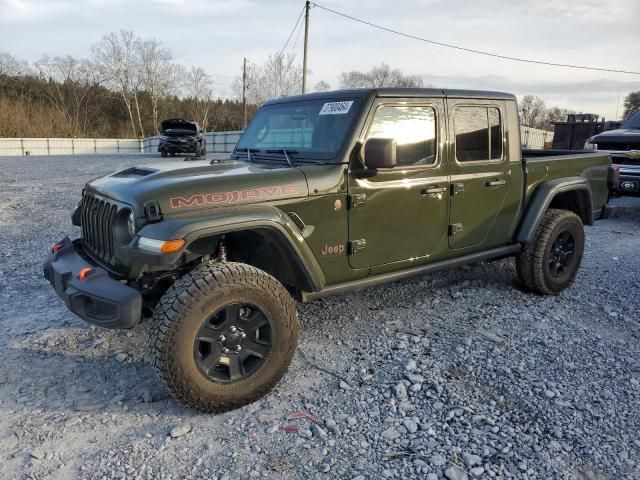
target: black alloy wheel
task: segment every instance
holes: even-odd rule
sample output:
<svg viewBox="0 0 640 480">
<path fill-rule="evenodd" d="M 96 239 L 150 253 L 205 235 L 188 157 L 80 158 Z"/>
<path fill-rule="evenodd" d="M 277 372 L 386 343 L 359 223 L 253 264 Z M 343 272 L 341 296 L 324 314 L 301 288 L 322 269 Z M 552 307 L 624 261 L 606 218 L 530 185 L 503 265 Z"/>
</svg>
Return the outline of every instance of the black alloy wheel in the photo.
<svg viewBox="0 0 640 480">
<path fill-rule="evenodd" d="M 225 306 L 207 319 L 199 329 L 194 342 L 194 359 L 199 370 L 208 380 L 226 383 L 238 381 L 251 375 L 265 362 L 271 351 L 272 325 L 267 315 L 255 305 L 243 303 L 236 303 Z"/>
<path fill-rule="evenodd" d="M 560 233 L 553 243 L 551 249 L 549 260 L 549 270 L 552 276 L 558 278 L 563 276 L 573 264 L 575 256 L 575 239 L 569 231 L 565 231 Z"/>
</svg>

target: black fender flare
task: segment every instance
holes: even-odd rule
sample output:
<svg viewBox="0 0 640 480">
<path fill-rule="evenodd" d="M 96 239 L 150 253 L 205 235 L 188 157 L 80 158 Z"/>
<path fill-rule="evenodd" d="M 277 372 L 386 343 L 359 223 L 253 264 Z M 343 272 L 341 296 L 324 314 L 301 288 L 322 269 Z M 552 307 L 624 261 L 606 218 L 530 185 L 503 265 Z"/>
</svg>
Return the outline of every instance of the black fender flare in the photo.
<svg viewBox="0 0 640 480">
<path fill-rule="evenodd" d="M 283 246 L 302 270 L 310 286 L 315 290 L 320 290 L 326 283 L 325 275 L 302 233 L 287 214 L 274 206 L 264 205 L 245 205 L 247 206 L 222 207 L 197 215 L 165 216 L 161 222 L 146 225 L 138 232 L 138 236 L 161 240 L 182 239 L 186 241 L 184 251 L 189 251 L 189 245 L 199 239 L 242 231 L 253 231 L 261 229 L 268 229 L 276 234 L 276 238 L 283 242 Z"/>
<path fill-rule="evenodd" d="M 548 209 L 552 201 L 558 194 L 573 191 L 580 191 L 584 196 L 587 203 L 586 208 L 586 212 L 587 218 L 585 223 L 589 225 L 593 224 L 593 203 L 591 191 L 588 181 L 582 177 L 570 177 L 566 178 L 552 180 L 542 183 L 533 194 L 524 214 L 516 235 L 516 242 L 527 243 L 532 240 L 536 230 L 544 214 Z"/>
</svg>

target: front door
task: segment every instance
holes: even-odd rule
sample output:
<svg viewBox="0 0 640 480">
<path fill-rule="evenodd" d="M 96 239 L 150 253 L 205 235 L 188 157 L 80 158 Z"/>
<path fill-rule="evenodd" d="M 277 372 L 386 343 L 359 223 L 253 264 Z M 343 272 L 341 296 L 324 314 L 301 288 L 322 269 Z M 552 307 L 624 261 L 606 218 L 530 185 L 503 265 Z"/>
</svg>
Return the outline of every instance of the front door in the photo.
<svg viewBox="0 0 640 480">
<path fill-rule="evenodd" d="M 512 183 L 510 167 L 504 145 L 504 102 L 494 101 L 460 99 L 448 101 L 449 122 L 452 133 L 453 147 L 450 151 L 449 169 L 451 184 L 449 243 L 450 249 L 460 249 L 479 246 L 491 246 L 508 233 L 495 231 L 502 228 L 503 223 L 499 221 L 496 228 L 496 220 L 505 206 Z"/>
<path fill-rule="evenodd" d="M 448 209 L 448 177 L 443 166 L 444 112 L 444 99 L 432 99 L 378 99 L 374 105 L 374 110 L 362 140 L 370 138 L 394 138 L 397 145 L 397 164 L 395 168 L 379 169 L 371 176 L 360 178 L 351 173 L 349 183 L 349 229 L 350 249 L 349 262 L 352 268 L 364 268 L 427 257 L 442 243 L 446 244 Z"/>
</svg>

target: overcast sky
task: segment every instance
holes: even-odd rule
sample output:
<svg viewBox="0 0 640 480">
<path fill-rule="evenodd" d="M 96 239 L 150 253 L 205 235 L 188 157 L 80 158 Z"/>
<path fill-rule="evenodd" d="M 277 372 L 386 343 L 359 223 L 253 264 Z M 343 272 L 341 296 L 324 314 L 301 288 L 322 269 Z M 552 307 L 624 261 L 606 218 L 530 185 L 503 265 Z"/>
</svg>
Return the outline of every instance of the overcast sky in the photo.
<svg viewBox="0 0 640 480">
<path fill-rule="evenodd" d="M 278 0 L 0 0 L 0 50 L 33 62 L 43 54 L 88 57 L 91 45 L 107 32 L 122 29 L 132 30 L 142 37 L 156 37 L 172 50 L 176 60 L 184 64 L 202 66 L 215 78 L 219 95 L 230 95 L 233 77 L 239 73 L 243 57 L 259 63 L 271 53 L 280 52 L 305 2 Z M 640 71 L 640 0 L 342 0 L 317 0 L 320 4 L 366 20 L 414 35 L 505 55 L 555 62 Z M 373 29 L 314 7 L 311 11 L 309 49 L 310 87 L 322 79 L 337 89 L 340 72 L 351 70 L 365 70 L 384 61 L 407 74 L 419 75 L 435 87 L 486 89 L 510 91 L 520 96 L 528 93 L 541 96 L 549 106 L 554 105 L 613 118 L 620 98 L 619 115 L 624 94 L 640 88 L 640 76 L 531 65 L 480 56 L 431 45 Z M 303 34 L 289 43 L 302 60 Z"/>
</svg>

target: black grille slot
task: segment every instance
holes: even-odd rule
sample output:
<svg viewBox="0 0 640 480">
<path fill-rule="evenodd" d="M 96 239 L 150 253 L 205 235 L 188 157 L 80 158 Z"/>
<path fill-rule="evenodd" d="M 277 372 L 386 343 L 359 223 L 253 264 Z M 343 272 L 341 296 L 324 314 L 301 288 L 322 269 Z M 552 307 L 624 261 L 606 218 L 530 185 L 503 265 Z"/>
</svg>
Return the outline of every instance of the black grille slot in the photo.
<svg viewBox="0 0 640 480">
<path fill-rule="evenodd" d="M 114 264 L 114 234 L 113 230 L 118 210 L 117 206 L 113 204 L 89 194 L 85 193 L 82 203 L 82 221 L 81 225 L 82 231 L 83 245 L 89 253 L 108 264 Z"/>
<path fill-rule="evenodd" d="M 301 218 L 294 212 L 287 212 L 287 214 L 296 226 L 300 232 L 304 231 L 305 227 L 305 225 Z"/>
<path fill-rule="evenodd" d="M 631 158 L 624 156 L 620 156 L 612 155 L 612 163 L 614 164 L 625 165 L 640 165 L 640 158 L 636 159 L 637 158 Z"/>
<path fill-rule="evenodd" d="M 640 150 L 640 146 L 632 147 L 632 145 L 623 143 L 611 143 L 603 142 L 601 143 L 596 141 L 599 150 L 623 151 L 627 151 L 631 150 L 635 148 Z"/>
</svg>

